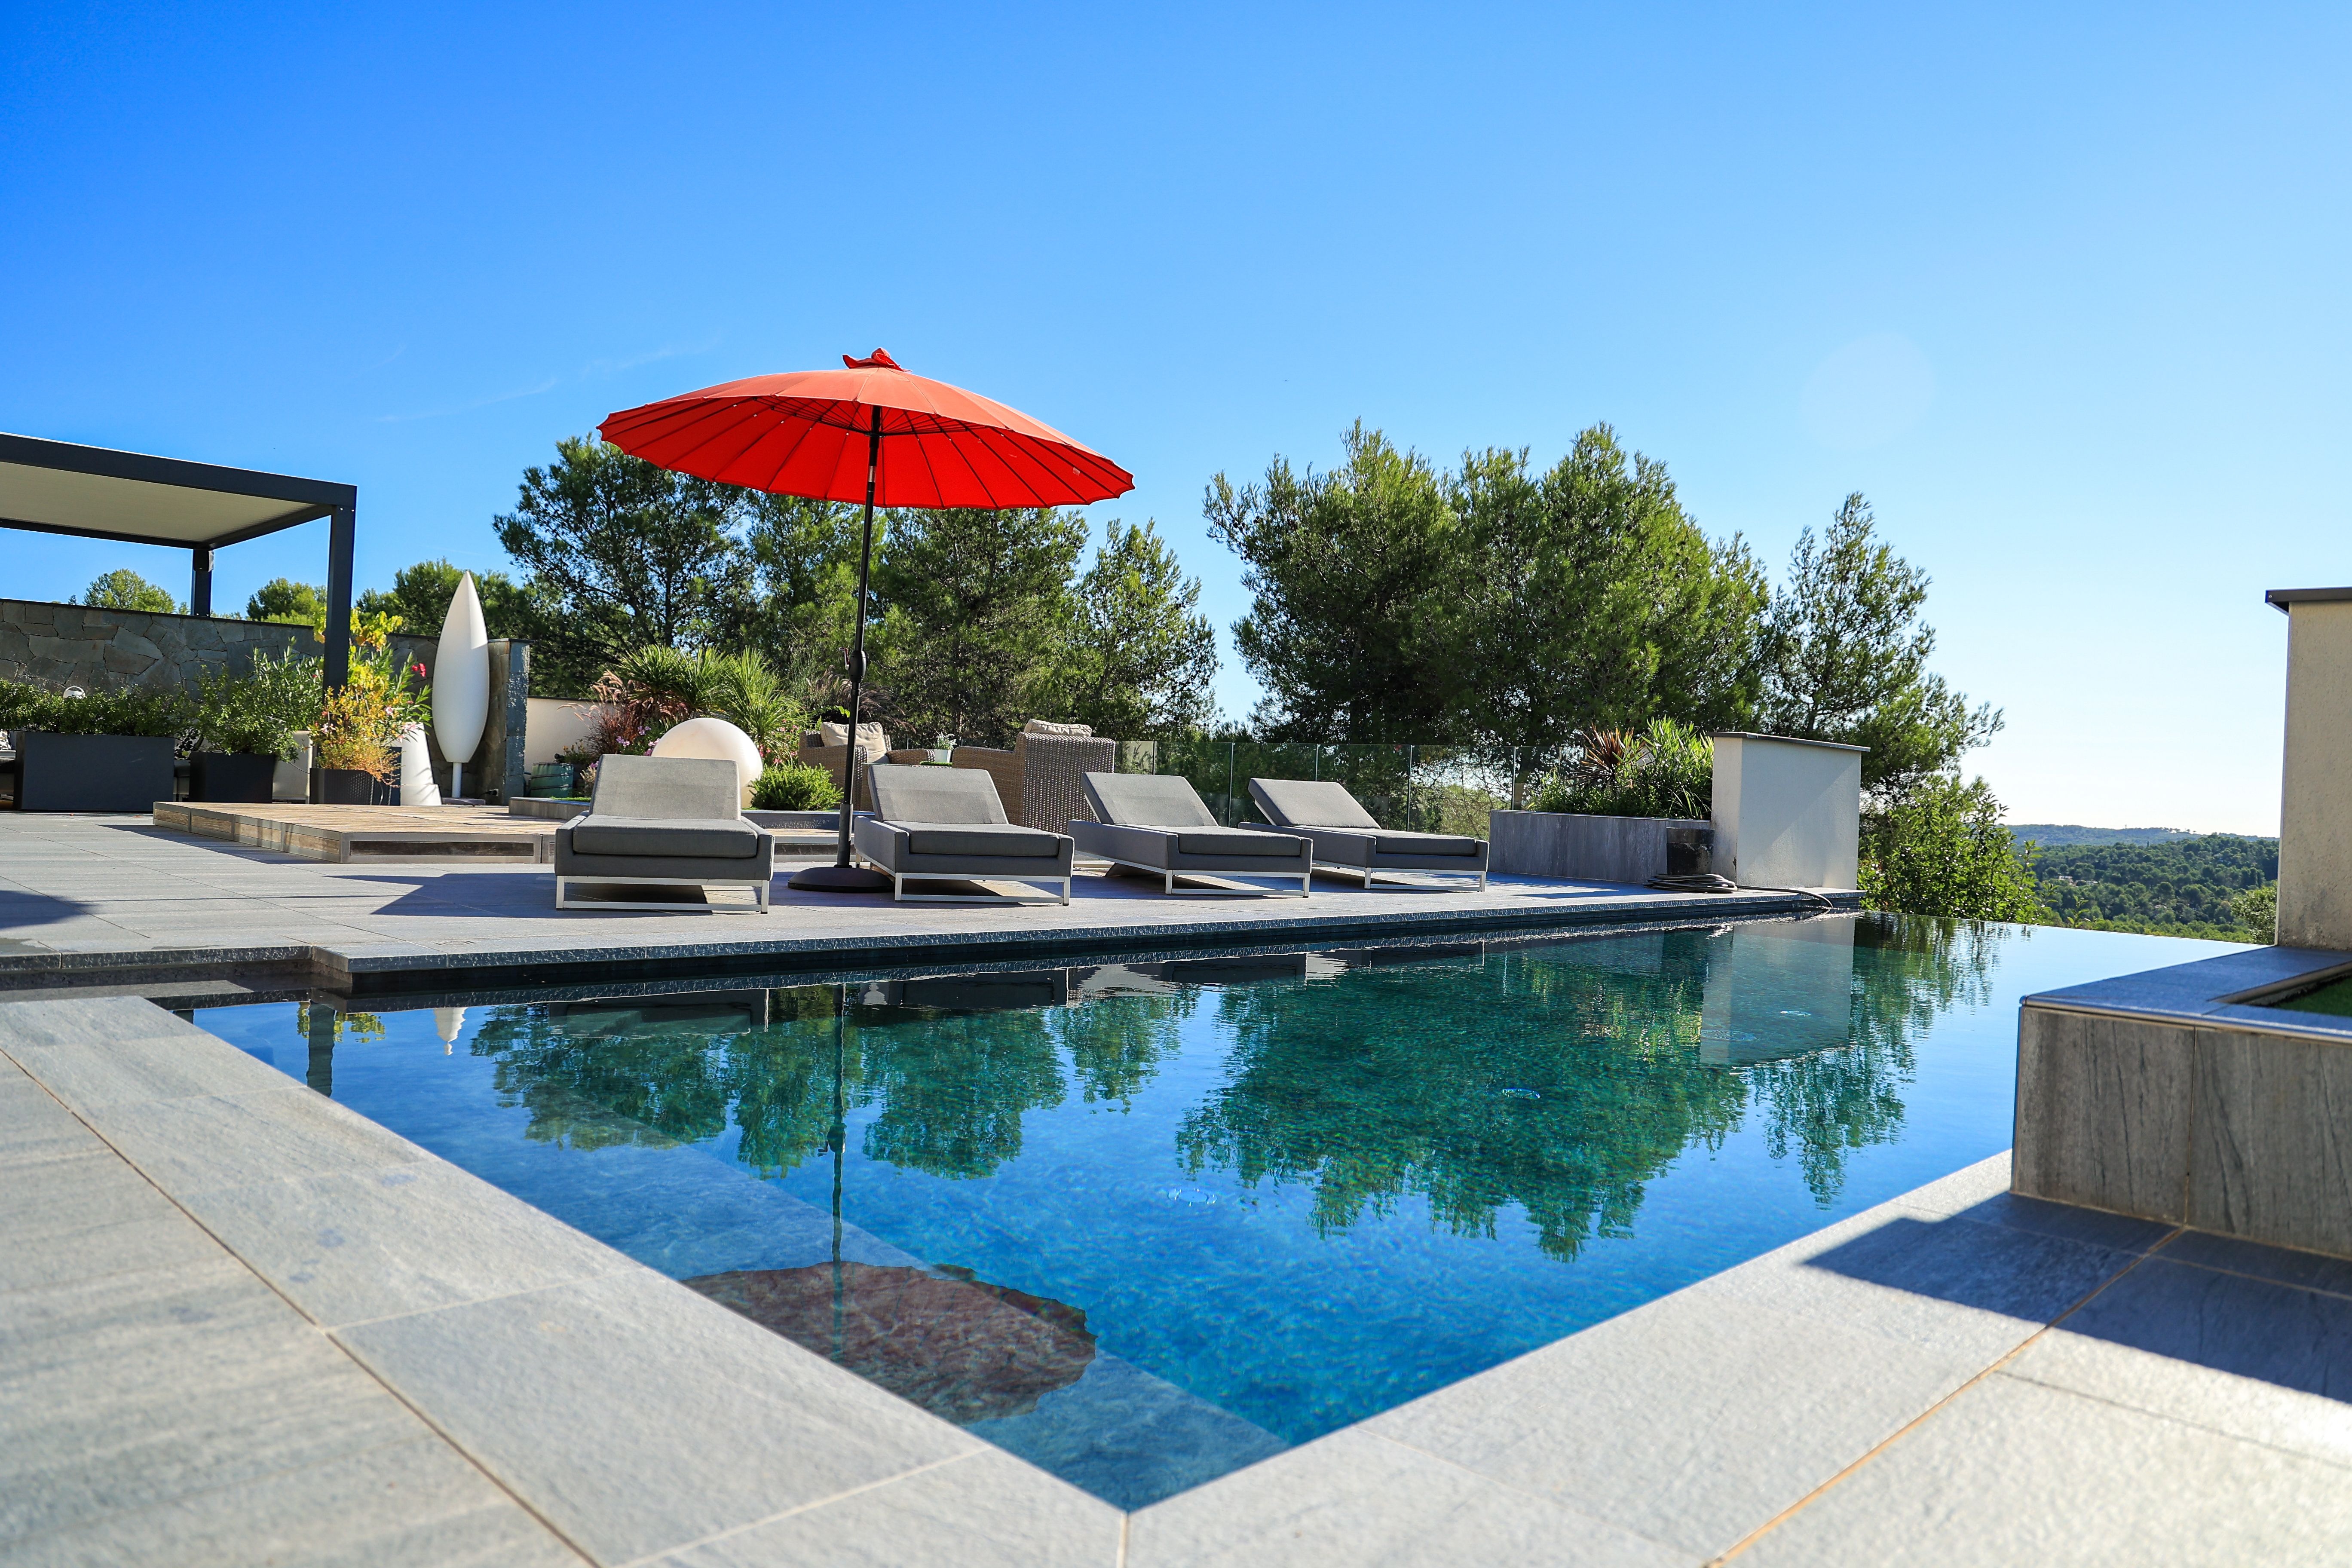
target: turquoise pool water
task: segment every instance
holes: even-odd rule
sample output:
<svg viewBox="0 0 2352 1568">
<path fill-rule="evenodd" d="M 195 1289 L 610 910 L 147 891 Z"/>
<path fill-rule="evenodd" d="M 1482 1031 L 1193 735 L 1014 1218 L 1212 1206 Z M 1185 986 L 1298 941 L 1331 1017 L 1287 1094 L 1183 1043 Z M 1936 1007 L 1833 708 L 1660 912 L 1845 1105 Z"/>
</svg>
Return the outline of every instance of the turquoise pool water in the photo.
<svg viewBox="0 0 2352 1568">
<path fill-rule="evenodd" d="M 1987 1156 L 2010 1143 L 2016 1003 L 2021 994 L 2206 956 L 2222 945 L 2087 931 L 1842 916 L 1722 928 L 1084 965 L 1061 969 L 368 1014 L 273 1005 L 201 1011 L 203 1026 L 584 1231 L 1117 1503 L 1135 1507 L 1487 1368 Z"/>
</svg>

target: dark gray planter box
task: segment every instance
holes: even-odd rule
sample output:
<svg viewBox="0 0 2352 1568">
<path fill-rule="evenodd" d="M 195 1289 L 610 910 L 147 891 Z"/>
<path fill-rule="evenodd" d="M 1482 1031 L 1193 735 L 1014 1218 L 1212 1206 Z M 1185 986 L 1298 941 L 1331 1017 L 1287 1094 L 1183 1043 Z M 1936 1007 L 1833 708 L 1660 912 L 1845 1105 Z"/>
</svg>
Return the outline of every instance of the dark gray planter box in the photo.
<svg viewBox="0 0 2352 1568">
<path fill-rule="evenodd" d="M 311 771 L 311 804 L 359 805 L 389 805 L 392 798 L 392 785 L 362 770 L 328 769 L 314 767 Z"/>
<path fill-rule="evenodd" d="M 18 732 L 18 808 L 30 811 L 151 813 L 156 802 L 173 799 L 173 738 L 163 736 L 68 735 L 27 731 Z"/>
<path fill-rule="evenodd" d="M 1490 871 L 1494 874 L 1528 875 L 1553 879 L 1639 885 L 1659 875 L 1700 873 L 1711 868 L 1696 861 L 1691 852 L 1694 837 L 1703 844 L 1713 835 L 1711 821 L 1496 810 L 1490 815 Z"/>
<path fill-rule="evenodd" d="M 192 758 L 190 799 L 208 803 L 269 803 L 273 798 L 273 786 L 278 763 L 276 757 L 237 753 L 210 753 L 199 752 Z"/>
</svg>

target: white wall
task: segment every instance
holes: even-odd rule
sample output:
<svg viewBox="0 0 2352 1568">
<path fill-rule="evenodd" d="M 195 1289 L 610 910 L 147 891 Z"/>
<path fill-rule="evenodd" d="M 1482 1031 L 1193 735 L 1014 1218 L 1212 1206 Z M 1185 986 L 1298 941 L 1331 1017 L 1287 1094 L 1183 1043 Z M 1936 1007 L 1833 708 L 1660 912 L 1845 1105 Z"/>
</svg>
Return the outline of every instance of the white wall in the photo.
<svg viewBox="0 0 2352 1568">
<path fill-rule="evenodd" d="M 1713 816 L 1715 824 L 1714 870 L 1743 886 L 1852 889 L 1857 885 L 1861 748 L 1736 732 L 1714 735 Z"/>
<path fill-rule="evenodd" d="M 2288 674 L 2279 864 L 2277 942 L 2284 946 L 2352 952 L 2352 600 L 2305 600 L 2289 605 Z"/>
<path fill-rule="evenodd" d="M 527 766 L 555 762 L 563 750 L 590 737 L 593 730 L 592 716 L 596 710 L 595 705 L 573 700 L 530 697 L 524 756 Z"/>
</svg>

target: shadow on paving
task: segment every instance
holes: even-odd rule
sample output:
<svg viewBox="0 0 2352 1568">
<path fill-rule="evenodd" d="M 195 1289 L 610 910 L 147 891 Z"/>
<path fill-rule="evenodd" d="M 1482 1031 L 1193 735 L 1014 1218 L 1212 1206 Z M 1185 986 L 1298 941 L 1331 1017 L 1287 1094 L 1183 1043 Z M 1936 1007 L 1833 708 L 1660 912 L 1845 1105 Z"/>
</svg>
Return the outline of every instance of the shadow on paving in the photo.
<svg viewBox="0 0 2352 1568">
<path fill-rule="evenodd" d="M 1805 1265 L 1855 1279 L 2061 1328 L 2067 1332 L 2338 1402 L 2352 1400 L 2352 1262 L 2168 1226 L 2158 1223 L 2002 1194 L 1941 1222 L 1901 1216 L 1814 1257 Z"/>
</svg>

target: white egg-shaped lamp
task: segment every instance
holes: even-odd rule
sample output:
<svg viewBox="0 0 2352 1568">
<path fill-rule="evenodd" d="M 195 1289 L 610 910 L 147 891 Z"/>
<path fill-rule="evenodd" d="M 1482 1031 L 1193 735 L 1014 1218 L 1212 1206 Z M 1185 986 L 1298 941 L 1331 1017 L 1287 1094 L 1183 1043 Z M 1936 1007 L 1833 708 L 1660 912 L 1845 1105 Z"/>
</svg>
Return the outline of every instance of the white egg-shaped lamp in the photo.
<svg viewBox="0 0 2352 1568">
<path fill-rule="evenodd" d="M 760 750 L 744 731 L 730 721 L 706 714 L 684 721 L 665 733 L 651 749 L 654 756 L 719 759 L 734 762 L 738 768 L 739 804 L 749 805 L 750 790 L 764 770 Z"/>
<path fill-rule="evenodd" d="M 445 1054 L 453 1054 L 455 1041 L 461 1036 L 467 1018 L 467 1007 L 444 1007 L 433 1008 L 436 1034 L 445 1043 Z"/>
<path fill-rule="evenodd" d="M 463 574 L 444 621 L 432 681 L 431 700 L 435 734 L 446 757 L 453 763 L 452 797 L 463 797 L 462 768 L 480 744 L 488 712 L 490 681 L 487 628 L 472 574 Z"/>
<path fill-rule="evenodd" d="M 404 807 L 437 806 L 443 804 L 431 766 L 424 725 L 413 723 L 403 727 L 398 739 L 400 756 L 400 799 Z"/>
</svg>

